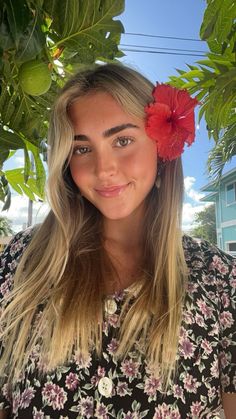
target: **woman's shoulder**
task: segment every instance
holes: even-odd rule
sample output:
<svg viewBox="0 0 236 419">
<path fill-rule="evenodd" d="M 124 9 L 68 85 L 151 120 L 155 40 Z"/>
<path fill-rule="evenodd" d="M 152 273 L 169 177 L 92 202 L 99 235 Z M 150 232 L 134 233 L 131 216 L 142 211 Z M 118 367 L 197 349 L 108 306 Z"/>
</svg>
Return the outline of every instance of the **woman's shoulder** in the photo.
<svg viewBox="0 0 236 419">
<path fill-rule="evenodd" d="M 0 294 L 3 295 L 9 288 L 11 283 L 11 279 L 14 274 L 17 267 L 19 261 L 24 251 L 30 242 L 38 226 L 34 226 L 26 229 L 14 235 L 9 243 L 4 250 L 0 255 Z"/>
<path fill-rule="evenodd" d="M 233 256 L 220 249 L 215 245 L 210 243 L 207 241 L 202 239 L 194 238 L 185 234 L 183 236 L 183 246 L 186 259 L 187 262 L 193 260 L 201 260 L 204 264 L 211 265 L 211 267 L 215 268 L 219 267 L 220 261 L 227 264 L 234 265 L 236 260 Z"/>
<path fill-rule="evenodd" d="M 211 244 L 207 241 L 194 238 L 184 234 L 183 239 L 183 247 L 185 255 L 185 258 L 189 273 L 190 282 L 200 285 L 206 291 L 213 292 L 213 294 L 216 290 L 221 294 L 226 291 L 232 295 L 236 294 L 236 258 L 220 249 L 216 246 Z"/>
</svg>

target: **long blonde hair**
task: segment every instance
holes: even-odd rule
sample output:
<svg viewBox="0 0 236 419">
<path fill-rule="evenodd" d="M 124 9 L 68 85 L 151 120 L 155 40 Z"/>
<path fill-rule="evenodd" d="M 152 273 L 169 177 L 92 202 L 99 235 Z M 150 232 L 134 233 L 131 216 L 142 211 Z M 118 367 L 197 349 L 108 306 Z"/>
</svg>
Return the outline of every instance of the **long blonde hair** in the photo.
<svg viewBox="0 0 236 419">
<path fill-rule="evenodd" d="M 83 71 L 73 77 L 62 90 L 53 109 L 49 133 L 49 176 L 47 185 L 48 195 L 51 210 L 43 223 L 37 227 L 31 241 L 21 259 L 14 277 L 14 288 L 7 298 L 6 305 L 2 315 L 3 331 L 1 335 L 5 348 L 0 361 L 0 378 L 7 371 L 10 381 L 19 375 L 40 336 L 42 359 L 46 359 L 49 371 L 70 360 L 74 349 L 84 355 L 93 349 L 100 355 L 102 330 L 104 290 L 104 276 L 112 278 L 114 272 L 112 263 L 103 246 L 101 216 L 98 210 L 81 196 L 73 183 L 68 166 L 72 151 L 74 134 L 68 113 L 69 105 L 78 98 L 91 92 L 104 91 L 110 94 L 130 114 L 144 118 L 144 106 L 152 100 L 153 84 L 137 72 L 119 64 L 107 64 Z M 164 165 L 161 175 L 161 186 L 159 190 L 154 186 L 147 198 L 147 206 L 144 226 L 143 261 L 135 300 L 131 302 L 132 294 L 127 293 L 125 308 L 121 314 L 121 324 L 117 357 L 122 358 L 137 344 L 152 364 L 158 366 L 165 388 L 174 375 L 186 279 L 186 271 L 180 227 L 181 221 L 183 190 L 183 178 L 181 160 L 177 159 Z M 35 321 L 40 306 L 43 312 Z"/>
</svg>

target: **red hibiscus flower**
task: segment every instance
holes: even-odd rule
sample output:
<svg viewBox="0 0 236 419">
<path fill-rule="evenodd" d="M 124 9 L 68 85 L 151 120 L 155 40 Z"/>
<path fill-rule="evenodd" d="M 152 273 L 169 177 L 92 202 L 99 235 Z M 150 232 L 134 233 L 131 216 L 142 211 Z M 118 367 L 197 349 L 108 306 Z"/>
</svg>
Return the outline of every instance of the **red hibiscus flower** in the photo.
<svg viewBox="0 0 236 419">
<path fill-rule="evenodd" d="M 185 141 L 189 146 L 193 143 L 195 136 L 194 107 L 199 103 L 195 98 L 191 98 L 189 94 L 186 90 L 181 90 L 165 84 L 158 84 L 153 91 L 154 102 L 145 107 L 145 111 L 147 115 L 146 126 L 146 131 L 149 137 L 156 141 L 158 154 L 163 160 L 173 160 L 179 157 L 183 152 Z"/>
</svg>

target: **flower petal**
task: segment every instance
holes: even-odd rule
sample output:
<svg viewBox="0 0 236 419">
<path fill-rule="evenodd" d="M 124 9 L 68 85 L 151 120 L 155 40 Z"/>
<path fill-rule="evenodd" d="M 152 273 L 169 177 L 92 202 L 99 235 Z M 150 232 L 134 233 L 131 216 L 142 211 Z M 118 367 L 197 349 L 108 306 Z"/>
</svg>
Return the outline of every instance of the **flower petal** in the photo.
<svg viewBox="0 0 236 419">
<path fill-rule="evenodd" d="M 171 116 L 171 112 L 168 106 L 163 104 L 155 103 L 156 104 L 151 104 L 147 109 L 146 111 L 148 115 L 147 121 L 146 124 L 146 131 L 149 137 L 157 141 L 160 136 L 165 137 L 171 134 L 172 127 L 170 123 L 168 120 Z"/>
<path fill-rule="evenodd" d="M 194 98 L 192 98 L 186 90 L 181 90 L 165 84 L 158 84 L 153 91 L 154 102 L 145 107 L 145 111 L 147 115 L 146 126 L 146 131 L 150 138 L 156 141 L 157 145 L 158 155 L 165 160 L 172 160 L 177 158 L 183 153 L 185 141 L 189 146 L 194 141 L 195 133 L 194 112 L 194 108 L 199 102 Z"/>
</svg>

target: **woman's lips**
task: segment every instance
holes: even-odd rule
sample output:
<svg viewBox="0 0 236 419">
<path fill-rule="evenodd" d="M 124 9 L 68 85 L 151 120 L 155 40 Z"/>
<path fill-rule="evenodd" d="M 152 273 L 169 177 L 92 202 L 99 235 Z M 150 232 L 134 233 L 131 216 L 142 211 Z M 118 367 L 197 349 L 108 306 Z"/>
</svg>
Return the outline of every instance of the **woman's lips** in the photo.
<svg viewBox="0 0 236 419">
<path fill-rule="evenodd" d="M 100 196 L 108 198 L 113 197 L 119 196 L 127 187 L 129 185 L 125 184 L 127 185 L 119 185 L 106 188 L 99 189 L 95 189 L 96 191 Z"/>
</svg>

